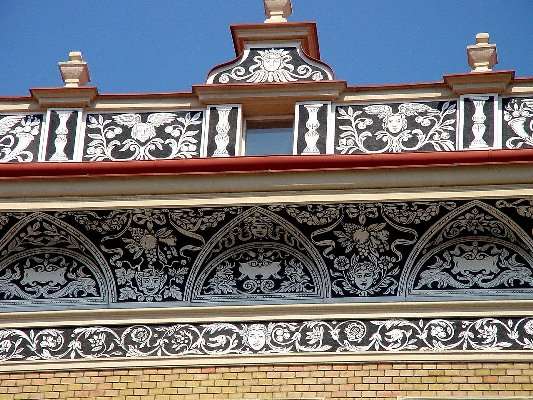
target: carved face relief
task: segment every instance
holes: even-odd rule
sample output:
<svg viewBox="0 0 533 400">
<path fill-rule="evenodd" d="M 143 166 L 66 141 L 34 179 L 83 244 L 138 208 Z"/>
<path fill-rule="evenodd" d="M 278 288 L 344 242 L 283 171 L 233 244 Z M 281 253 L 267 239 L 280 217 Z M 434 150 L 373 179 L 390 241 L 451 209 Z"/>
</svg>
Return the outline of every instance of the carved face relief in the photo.
<svg viewBox="0 0 533 400">
<path fill-rule="evenodd" d="M 137 272 L 135 276 L 137 284 L 142 291 L 144 293 L 151 296 L 156 294 L 160 290 L 164 284 L 166 280 L 166 276 L 163 272 L 154 270 L 148 270 L 144 271 Z"/>
<path fill-rule="evenodd" d="M 391 133 L 396 134 L 405 129 L 406 125 L 406 119 L 404 115 L 399 113 L 397 114 L 393 114 L 386 117 L 385 124 L 388 129 Z"/>
<path fill-rule="evenodd" d="M 374 283 L 376 276 L 372 262 L 363 262 L 355 265 L 353 269 L 347 274 L 358 288 L 364 291 L 370 288 Z"/>
<path fill-rule="evenodd" d="M 271 72 L 277 71 L 281 66 L 283 59 L 283 55 L 282 51 L 276 50 L 269 50 L 261 53 L 262 65 L 266 71 Z"/>
<path fill-rule="evenodd" d="M 248 344 L 253 350 L 258 351 L 262 349 L 266 344 L 266 336 L 267 332 L 265 326 L 258 324 L 251 324 L 248 329 L 246 340 Z"/>
<path fill-rule="evenodd" d="M 256 238 L 263 239 L 268 237 L 269 227 L 268 223 L 258 222 L 256 220 L 250 228 L 251 233 L 253 234 L 255 239 Z"/>
</svg>

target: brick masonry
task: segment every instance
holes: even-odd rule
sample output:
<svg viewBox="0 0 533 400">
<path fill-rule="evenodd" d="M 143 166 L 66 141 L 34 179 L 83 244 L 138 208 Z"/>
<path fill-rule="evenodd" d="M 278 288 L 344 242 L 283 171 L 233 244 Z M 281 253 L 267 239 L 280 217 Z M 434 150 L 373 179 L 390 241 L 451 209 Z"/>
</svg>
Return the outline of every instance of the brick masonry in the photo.
<svg viewBox="0 0 533 400">
<path fill-rule="evenodd" d="M 77 399 L 154 400 L 277 399 L 348 399 L 353 398 L 394 399 L 398 396 L 457 397 L 500 397 L 533 395 L 533 363 L 366 363 L 358 364 L 280 365 L 227 367 L 91 370 L 59 372 L 0 373 L 0 400 L 23 399 Z"/>
</svg>

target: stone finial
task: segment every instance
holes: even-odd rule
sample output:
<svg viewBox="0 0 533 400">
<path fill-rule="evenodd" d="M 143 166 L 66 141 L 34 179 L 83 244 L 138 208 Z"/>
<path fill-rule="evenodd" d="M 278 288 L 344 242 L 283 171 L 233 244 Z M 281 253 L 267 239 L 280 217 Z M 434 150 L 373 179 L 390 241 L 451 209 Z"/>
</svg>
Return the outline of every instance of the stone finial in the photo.
<svg viewBox="0 0 533 400">
<path fill-rule="evenodd" d="M 59 62 L 58 65 L 60 70 L 61 76 L 65 84 L 65 87 L 77 87 L 85 85 L 90 79 L 88 65 L 85 61 L 83 61 L 82 53 L 78 51 L 70 51 L 69 54 L 69 60 L 65 62 Z"/>
<path fill-rule="evenodd" d="M 492 71 L 493 66 L 498 63 L 496 44 L 489 44 L 489 33 L 478 33 L 476 36 L 476 44 L 467 46 L 468 62 L 471 68 L 471 72 L 483 72 Z"/>
<path fill-rule="evenodd" d="M 292 14 L 292 7 L 291 0 L 263 0 L 264 4 L 265 14 L 267 18 L 264 22 L 267 23 L 280 23 L 287 22 L 287 18 Z"/>
</svg>

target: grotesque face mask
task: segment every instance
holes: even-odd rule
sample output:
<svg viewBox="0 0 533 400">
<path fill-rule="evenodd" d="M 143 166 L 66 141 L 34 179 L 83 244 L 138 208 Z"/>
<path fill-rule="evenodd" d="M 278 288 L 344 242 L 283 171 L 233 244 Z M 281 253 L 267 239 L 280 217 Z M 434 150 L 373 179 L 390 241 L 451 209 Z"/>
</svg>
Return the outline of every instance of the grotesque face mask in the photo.
<svg viewBox="0 0 533 400">
<path fill-rule="evenodd" d="M 356 266 L 355 270 L 352 271 L 351 276 L 355 284 L 359 289 L 363 290 L 367 290 L 373 285 L 375 277 L 373 269 L 368 265 L 362 264 L 357 266 Z"/>
<path fill-rule="evenodd" d="M 250 348 L 256 351 L 261 350 L 265 346 L 266 342 L 266 329 L 263 325 L 257 324 L 253 324 L 249 326 L 247 334 L 247 342 Z"/>
<path fill-rule="evenodd" d="M 389 130 L 390 132 L 394 134 L 398 133 L 404 129 L 405 117 L 401 114 L 392 114 L 394 115 L 389 115 L 386 120 L 386 126 Z"/>
</svg>

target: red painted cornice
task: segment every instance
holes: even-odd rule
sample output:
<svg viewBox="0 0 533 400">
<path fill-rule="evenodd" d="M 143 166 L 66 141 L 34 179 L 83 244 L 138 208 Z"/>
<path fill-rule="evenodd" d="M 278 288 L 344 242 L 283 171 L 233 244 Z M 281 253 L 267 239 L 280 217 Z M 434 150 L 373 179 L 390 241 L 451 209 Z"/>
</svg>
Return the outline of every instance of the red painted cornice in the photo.
<svg viewBox="0 0 533 400">
<path fill-rule="evenodd" d="M 0 179 L 25 179 L 29 178 L 56 179 L 75 177 L 96 178 L 106 176 L 146 176 L 192 174 L 213 175 L 229 173 L 293 172 L 308 171 L 413 168 L 450 167 L 462 165 L 478 165 L 520 163 L 533 163 L 533 149 L 522 149 L 520 150 L 497 150 L 450 152 L 403 153 L 396 154 L 358 155 L 281 156 L 240 157 L 226 158 L 209 158 L 145 161 L 116 161 L 72 163 L 12 163 L 0 164 Z"/>
</svg>

